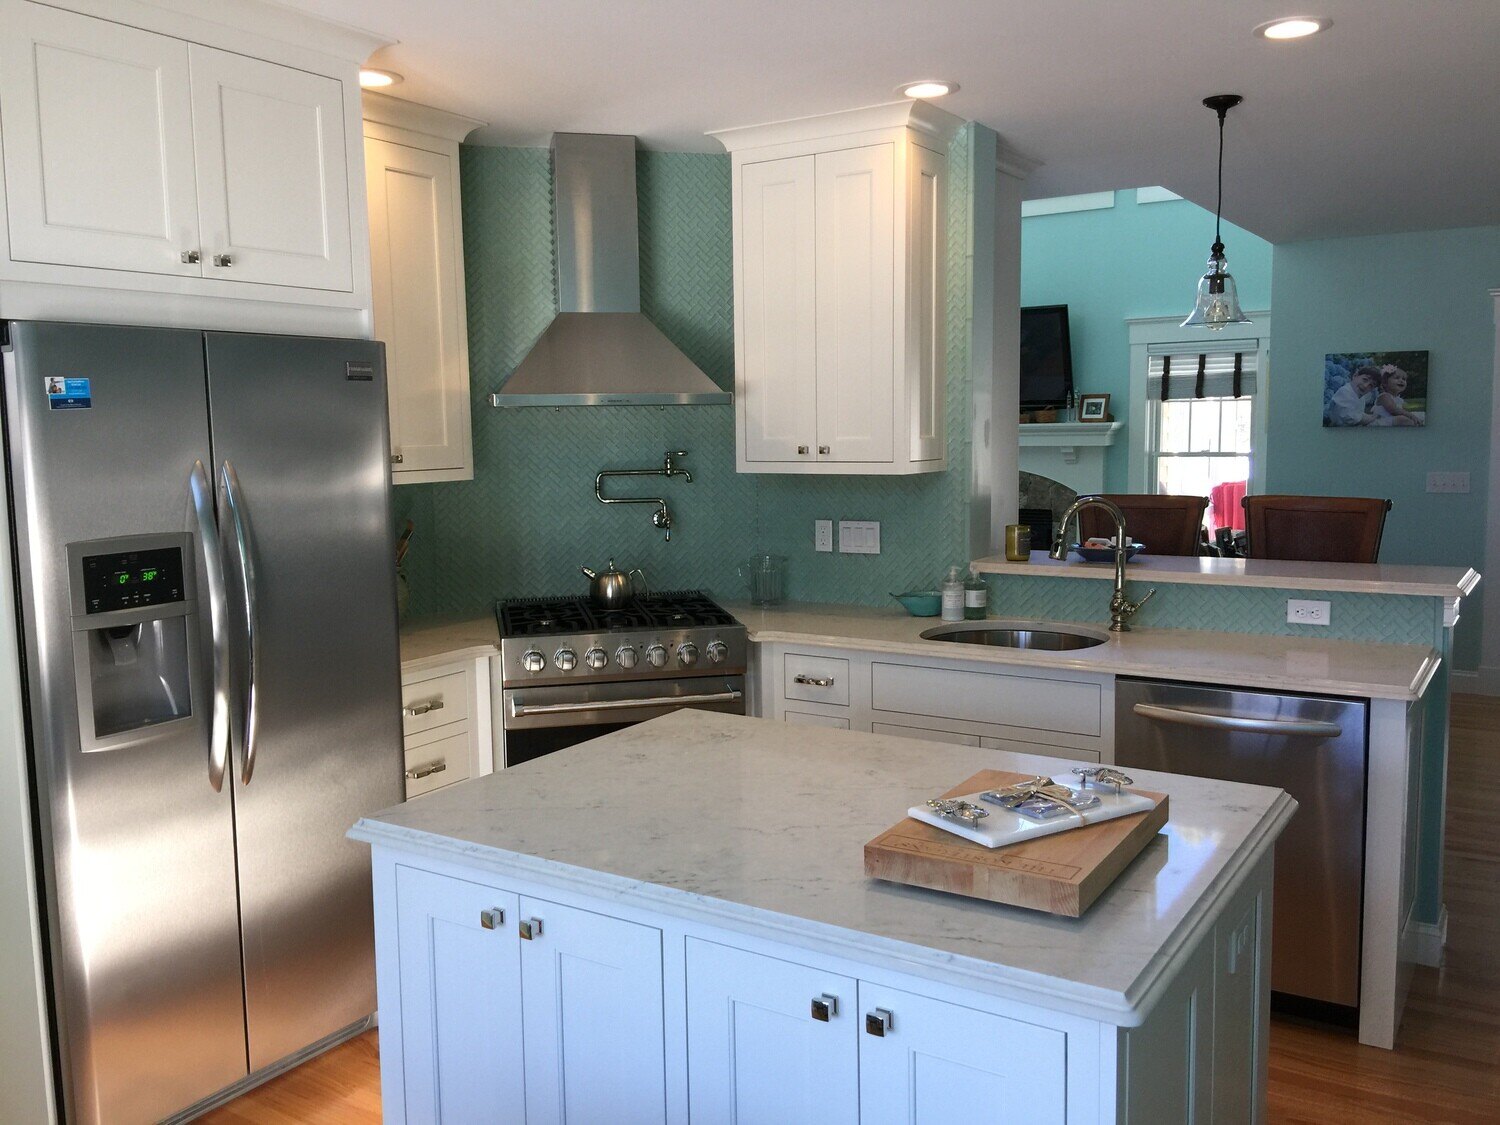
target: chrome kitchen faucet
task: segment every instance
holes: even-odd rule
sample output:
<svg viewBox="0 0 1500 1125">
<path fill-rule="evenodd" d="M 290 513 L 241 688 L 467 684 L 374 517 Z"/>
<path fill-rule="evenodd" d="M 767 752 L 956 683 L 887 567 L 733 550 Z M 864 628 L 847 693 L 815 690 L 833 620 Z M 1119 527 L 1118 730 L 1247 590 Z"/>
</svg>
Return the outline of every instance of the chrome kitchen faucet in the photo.
<svg viewBox="0 0 1500 1125">
<path fill-rule="evenodd" d="M 1156 592 L 1153 587 L 1139 602 L 1132 604 L 1124 594 L 1125 568 L 1129 545 L 1126 533 L 1124 514 L 1117 505 L 1100 495 L 1085 495 L 1077 498 L 1060 520 L 1050 554 L 1051 558 L 1058 561 L 1066 560 L 1068 552 L 1067 529 L 1082 509 L 1093 506 L 1102 507 L 1112 518 L 1116 526 L 1115 547 L 1115 573 L 1113 593 L 1109 604 L 1110 618 L 1109 632 L 1129 631 L 1128 621 Z M 1080 542 L 1083 535 L 1079 527 Z"/>
</svg>

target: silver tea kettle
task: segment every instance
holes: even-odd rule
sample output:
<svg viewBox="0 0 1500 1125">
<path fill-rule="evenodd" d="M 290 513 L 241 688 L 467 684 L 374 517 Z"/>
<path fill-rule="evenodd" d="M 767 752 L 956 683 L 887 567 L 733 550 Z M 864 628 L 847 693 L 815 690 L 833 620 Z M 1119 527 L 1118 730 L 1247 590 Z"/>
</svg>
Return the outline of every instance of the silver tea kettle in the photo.
<svg viewBox="0 0 1500 1125">
<path fill-rule="evenodd" d="M 590 595 L 595 602 L 606 608 L 617 608 L 623 605 L 633 596 L 642 596 L 648 592 L 644 572 L 637 568 L 625 573 L 616 569 L 613 558 L 609 558 L 606 570 L 597 573 L 586 566 L 580 566 L 581 572 L 590 579 Z M 635 576 L 639 576 L 639 585 L 634 580 Z"/>
</svg>

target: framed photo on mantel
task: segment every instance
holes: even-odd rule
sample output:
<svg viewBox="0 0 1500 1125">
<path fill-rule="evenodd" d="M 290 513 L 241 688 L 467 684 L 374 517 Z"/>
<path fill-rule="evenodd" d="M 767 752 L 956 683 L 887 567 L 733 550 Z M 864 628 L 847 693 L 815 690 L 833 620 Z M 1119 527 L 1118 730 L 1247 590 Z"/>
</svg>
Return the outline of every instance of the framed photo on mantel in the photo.
<svg viewBox="0 0 1500 1125">
<path fill-rule="evenodd" d="M 1079 396 L 1077 401 L 1078 417 L 1079 422 L 1109 422 L 1109 410 L 1110 394 L 1084 394 Z"/>
</svg>

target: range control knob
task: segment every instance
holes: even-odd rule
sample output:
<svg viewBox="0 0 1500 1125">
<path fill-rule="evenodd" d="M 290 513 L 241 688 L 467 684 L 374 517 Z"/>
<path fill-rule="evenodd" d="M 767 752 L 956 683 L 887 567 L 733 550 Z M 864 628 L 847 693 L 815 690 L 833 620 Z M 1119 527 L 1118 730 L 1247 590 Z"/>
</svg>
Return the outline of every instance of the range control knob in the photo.
<svg viewBox="0 0 1500 1125">
<path fill-rule="evenodd" d="M 664 646 L 658 643 L 654 643 L 647 647 L 645 655 L 648 662 L 653 668 L 660 668 L 664 666 L 667 660 L 667 652 Z"/>
<path fill-rule="evenodd" d="M 677 653 L 679 663 L 685 667 L 692 667 L 697 663 L 699 655 L 698 647 L 693 642 L 685 642 L 678 647 Z"/>
<path fill-rule="evenodd" d="M 719 640 L 714 640 L 709 643 L 706 649 L 706 653 L 710 663 L 717 664 L 722 663 L 727 658 L 728 650 L 728 646 L 723 642 Z"/>
<path fill-rule="evenodd" d="M 587 650 L 584 656 L 584 662 L 589 669 L 596 670 L 603 669 L 608 663 L 608 655 L 602 648 L 594 647 Z"/>
<path fill-rule="evenodd" d="M 577 666 L 577 654 L 573 649 L 564 647 L 558 650 L 554 656 L 554 662 L 557 668 L 562 671 L 571 671 Z"/>
<path fill-rule="evenodd" d="M 634 668 L 638 662 L 638 653 L 632 645 L 623 645 L 616 652 L 615 659 L 622 669 L 629 670 Z"/>
<path fill-rule="evenodd" d="M 521 665 L 527 672 L 535 674 L 544 670 L 546 666 L 546 659 L 542 652 L 535 650 L 528 650 L 521 657 Z"/>
</svg>

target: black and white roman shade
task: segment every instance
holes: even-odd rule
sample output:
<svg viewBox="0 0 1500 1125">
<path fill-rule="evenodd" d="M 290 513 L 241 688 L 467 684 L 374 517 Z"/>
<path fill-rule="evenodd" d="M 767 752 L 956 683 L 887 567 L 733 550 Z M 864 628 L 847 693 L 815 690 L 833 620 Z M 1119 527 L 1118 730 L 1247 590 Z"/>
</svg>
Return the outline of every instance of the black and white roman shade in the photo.
<svg viewBox="0 0 1500 1125">
<path fill-rule="evenodd" d="M 1254 341 L 1246 341 L 1243 347 L 1207 351 L 1185 350 L 1179 345 L 1161 345 L 1148 348 L 1147 398 L 1162 401 L 1214 397 L 1251 397 L 1256 393 L 1258 349 Z"/>
</svg>

